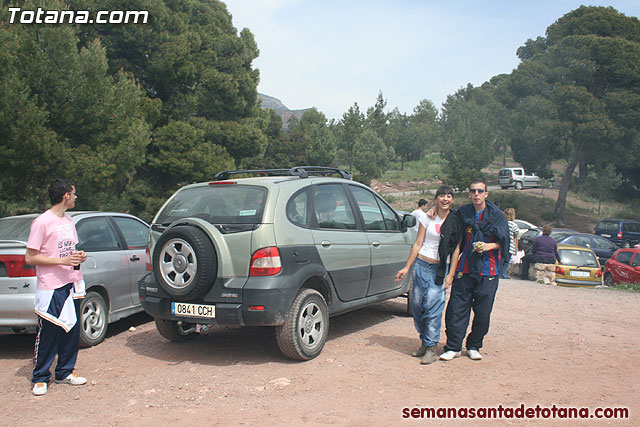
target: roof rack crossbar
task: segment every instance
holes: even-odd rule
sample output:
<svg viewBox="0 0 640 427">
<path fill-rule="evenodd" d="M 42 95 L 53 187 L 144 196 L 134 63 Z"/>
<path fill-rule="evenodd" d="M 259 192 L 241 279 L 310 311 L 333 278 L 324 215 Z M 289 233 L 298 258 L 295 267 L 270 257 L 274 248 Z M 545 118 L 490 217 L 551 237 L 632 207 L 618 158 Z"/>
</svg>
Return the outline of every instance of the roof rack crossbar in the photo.
<svg viewBox="0 0 640 427">
<path fill-rule="evenodd" d="M 270 176 L 297 176 L 301 178 L 307 178 L 311 175 L 320 175 L 324 176 L 337 173 L 344 179 L 352 180 L 352 173 L 349 172 L 342 169 L 322 166 L 296 166 L 289 169 L 252 169 L 234 170 L 222 171 L 216 174 L 213 178 L 215 180 L 227 180 L 231 175 L 246 174 L 252 174 Z"/>
</svg>

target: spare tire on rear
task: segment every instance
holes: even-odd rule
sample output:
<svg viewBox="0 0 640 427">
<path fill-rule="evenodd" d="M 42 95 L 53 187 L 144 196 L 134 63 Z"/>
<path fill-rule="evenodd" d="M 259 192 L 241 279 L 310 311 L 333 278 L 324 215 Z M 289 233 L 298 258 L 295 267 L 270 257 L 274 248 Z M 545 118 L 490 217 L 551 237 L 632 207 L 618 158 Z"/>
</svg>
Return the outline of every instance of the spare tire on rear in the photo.
<svg viewBox="0 0 640 427">
<path fill-rule="evenodd" d="M 217 276 L 217 255 L 212 242 L 204 231 L 195 226 L 175 226 L 161 235 L 155 246 L 153 256 L 153 270 L 157 284 L 170 295 L 178 300 L 185 301 L 200 297 L 210 290 Z"/>
</svg>

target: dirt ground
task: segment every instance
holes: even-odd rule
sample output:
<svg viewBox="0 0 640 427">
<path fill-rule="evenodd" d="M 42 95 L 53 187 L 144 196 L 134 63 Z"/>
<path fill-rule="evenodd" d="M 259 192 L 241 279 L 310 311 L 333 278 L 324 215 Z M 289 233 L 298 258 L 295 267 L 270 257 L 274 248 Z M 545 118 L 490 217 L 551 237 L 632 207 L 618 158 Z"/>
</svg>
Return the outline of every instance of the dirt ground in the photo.
<svg viewBox="0 0 640 427">
<path fill-rule="evenodd" d="M 47 395 L 35 398 L 30 392 L 30 379 L 33 336 L 0 336 L 0 388 L 3 392 L 3 414 L 0 425 L 211 425 L 263 424 L 268 425 L 397 425 L 421 423 L 455 425 L 475 423 L 479 420 L 449 420 L 403 419 L 403 408 L 485 407 L 502 408 L 540 407 L 629 408 L 629 420 L 519 420 L 506 418 L 483 421 L 484 425 L 538 424 L 549 425 L 640 425 L 640 353 L 635 341 L 640 337 L 640 295 L 604 289 L 563 288 L 516 280 L 501 280 L 489 333 L 485 339 L 482 362 L 464 357 L 423 366 L 408 354 L 419 345 L 412 320 L 404 315 L 407 300 L 399 298 L 330 319 L 330 336 L 321 355 L 309 362 L 288 361 L 280 354 L 269 328 L 240 329 L 214 328 L 214 332 L 187 343 L 172 343 L 162 338 L 144 314 L 113 324 L 105 343 L 80 351 L 76 371 L 90 380 L 85 387 L 52 384 Z M 439 348 L 447 339 L 443 331 Z"/>
</svg>

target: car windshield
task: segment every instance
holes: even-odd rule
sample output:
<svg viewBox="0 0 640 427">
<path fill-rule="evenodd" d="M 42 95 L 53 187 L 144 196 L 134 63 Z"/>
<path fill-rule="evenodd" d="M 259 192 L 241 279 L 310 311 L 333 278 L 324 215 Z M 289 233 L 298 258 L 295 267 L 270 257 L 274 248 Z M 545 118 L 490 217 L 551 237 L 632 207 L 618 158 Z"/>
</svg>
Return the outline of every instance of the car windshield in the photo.
<svg viewBox="0 0 640 427">
<path fill-rule="evenodd" d="M 189 217 L 195 217 L 203 219 L 213 224 L 254 224 L 261 223 L 267 191 L 264 187 L 232 184 L 224 185 L 214 185 L 193 187 L 181 191 L 176 194 L 158 215 L 156 223 L 169 224 L 179 219 Z"/>
<path fill-rule="evenodd" d="M 563 265 L 576 266 L 595 267 L 599 267 L 598 262 L 593 252 L 583 250 L 571 249 L 560 249 L 559 252 L 560 258 L 560 263 Z"/>
<path fill-rule="evenodd" d="M 32 223 L 35 217 L 9 217 L 5 218 L 0 218 L 0 240 L 14 240 L 27 242 L 29 236 L 31 223 Z"/>
</svg>

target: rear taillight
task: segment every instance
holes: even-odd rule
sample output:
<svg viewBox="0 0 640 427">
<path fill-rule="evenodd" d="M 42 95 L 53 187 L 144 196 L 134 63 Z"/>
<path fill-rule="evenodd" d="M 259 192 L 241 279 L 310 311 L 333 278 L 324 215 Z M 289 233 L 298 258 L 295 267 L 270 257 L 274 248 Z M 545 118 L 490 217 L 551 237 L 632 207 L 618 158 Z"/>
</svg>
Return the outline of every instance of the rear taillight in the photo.
<svg viewBox="0 0 640 427">
<path fill-rule="evenodd" d="M 25 263 L 25 255 L 0 255 L 0 263 L 4 264 L 7 271 L 8 277 L 27 277 L 36 276 L 36 270 L 35 266 L 31 265 Z"/>
<path fill-rule="evenodd" d="M 280 256 L 277 247 L 269 247 L 258 250 L 254 253 L 251 260 L 249 276 L 270 276 L 278 274 L 282 269 Z"/>
<path fill-rule="evenodd" d="M 602 276 L 602 270 L 600 269 L 596 271 L 595 276 L 597 278 L 601 278 Z"/>
<path fill-rule="evenodd" d="M 565 273 L 563 268 L 559 266 L 556 266 L 555 271 L 555 273 L 560 275 L 564 275 Z"/>
<path fill-rule="evenodd" d="M 621 232 L 617 233 L 617 237 L 618 239 L 622 239 L 623 238 L 623 234 L 624 233 Z"/>
<path fill-rule="evenodd" d="M 146 254 L 146 261 L 145 268 L 146 266 L 146 271 L 152 271 L 153 269 L 151 259 L 150 249 L 148 245 L 145 250 Z"/>
</svg>

